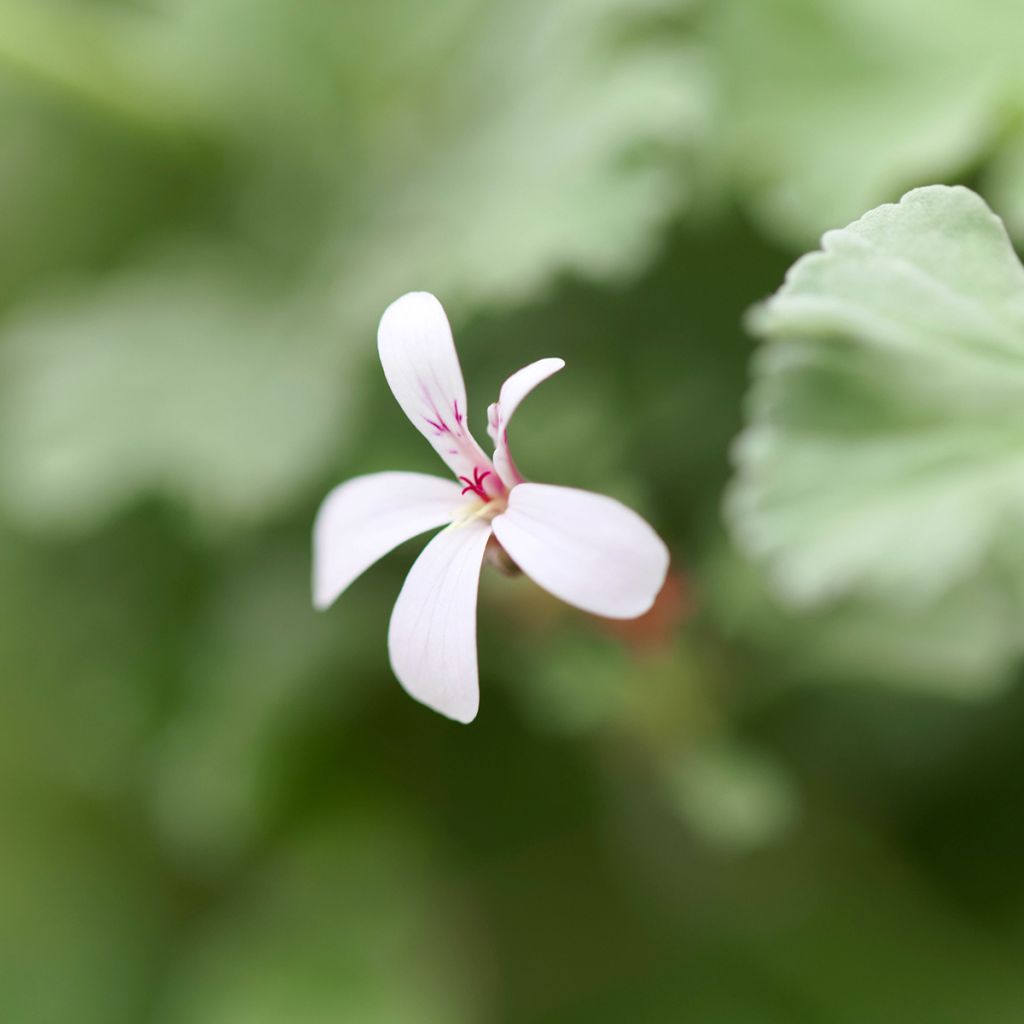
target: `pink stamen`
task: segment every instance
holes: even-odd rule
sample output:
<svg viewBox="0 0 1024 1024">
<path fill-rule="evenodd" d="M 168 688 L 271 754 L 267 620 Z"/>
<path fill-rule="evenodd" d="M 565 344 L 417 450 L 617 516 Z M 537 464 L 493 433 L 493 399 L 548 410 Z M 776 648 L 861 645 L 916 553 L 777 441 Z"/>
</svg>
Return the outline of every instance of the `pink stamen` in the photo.
<svg viewBox="0 0 1024 1024">
<path fill-rule="evenodd" d="M 472 480 L 462 475 L 458 479 L 466 484 L 461 493 L 464 495 L 468 492 L 472 492 L 482 500 L 487 503 L 490 499 L 483 487 L 483 482 L 487 477 L 492 475 L 489 470 L 484 470 L 480 467 L 475 467 Z"/>
</svg>

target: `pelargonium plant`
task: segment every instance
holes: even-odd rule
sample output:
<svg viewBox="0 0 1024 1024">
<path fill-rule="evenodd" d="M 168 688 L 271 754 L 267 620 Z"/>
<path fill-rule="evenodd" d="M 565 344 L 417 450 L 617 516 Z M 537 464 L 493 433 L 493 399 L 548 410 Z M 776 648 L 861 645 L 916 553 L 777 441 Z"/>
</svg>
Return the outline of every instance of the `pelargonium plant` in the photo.
<svg viewBox="0 0 1024 1024">
<path fill-rule="evenodd" d="M 314 525 L 313 598 L 316 608 L 326 609 L 362 572 L 397 545 L 427 530 L 443 526 L 412 565 L 393 610 L 387 639 L 393 673 L 412 697 L 456 721 L 469 723 L 480 707 L 476 642 L 476 607 L 480 569 L 485 559 L 506 570 L 521 571 L 558 598 L 591 614 L 624 620 L 640 616 L 651 607 L 664 582 L 670 560 L 667 548 L 645 519 L 612 498 L 577 489 L 525 481 L 508 450 L 508 425 L 518 405 L 537 385 L 565 366 L 560 358 L 537 360 L 509 377 L 488 412 L 488 431 L 495 448 L 489 459 L 468 430 L 465 386 L 449 323 L 437 298 L 419 291 L 402 296 L 385 311 L 379 327 L 378 349 L 385 376 L 399 405 L 453 473 L 456 480 L 409 472 L 380 472 L 354 478 L 333 489 L 321 505 Z"/>
</svg>

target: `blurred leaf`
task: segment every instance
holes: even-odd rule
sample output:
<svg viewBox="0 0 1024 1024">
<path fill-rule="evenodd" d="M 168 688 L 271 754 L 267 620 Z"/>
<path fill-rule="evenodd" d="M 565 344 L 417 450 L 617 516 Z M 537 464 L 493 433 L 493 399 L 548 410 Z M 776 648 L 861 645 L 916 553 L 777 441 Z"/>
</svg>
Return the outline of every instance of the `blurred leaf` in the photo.
<svg viewBox="0 0 1024 1024">
<path fill-rule="evenodd" d="M 680 32 L 657 31 L 663 0 L 501 6 L 450 0 L 427 20 L 412 0 L 389 0 L 369 8 L 320 2 L 297 9 L 285 0 L 194 2 L 168 2 L 162 15 L 133 13 L 130 35 L 145 34 L 145 76 L 155 62 L 188 93 L 181 108 L 201 112 L 194 126 L 221 154 L 229 187 L 209 190 L 213 218 L 173 234 L 211 239 L 169 260 L 142 255 L 122 272 L 71 297 L 51 288 L 13 316 L 3 340 L 5 399 L 0 475 L 20 517 L 37 525 L 88 528 L 143 493 L 161 492 L 215 525 L 258 521 L 283 509 L 355 434 L 342 430 L 351 352 L 371 360 L 373 323 L 390 300 L 412 288 L 432 287 L 457 313 L 476 304 L 522 300 L 565 269 L 604 279 L 638 272 L 655 250 L 662 228 L 687 200 L 687 162 L 705 110 L 702 71 Z M 114 56 L 126 45 L 106 14 L 95 23 L 76 6 L 83 40 L 99 33 Z M 67 85 L 84 66 L 77 62 L 47 75 Z M 58 66 L 73 50 L 61 45 L 46 60 Z"/>
<path fill-rule="evenodd" d="M 217 874 L 232 866 L 270 831 L 298 796 L 289 789 L 296 766 L 294 750 L 310 721 L 332 720 L 335 734 L 344 728 L 347 712 L 364 688 L 357 658 L 373 637 L 373 650 L 383 658 L 384 628 L 374 639 L 373 626 L 362 621 L 361 610 L 382 611 L 371 602 L 349 606 L 343 629 L 335 619 L 313 614 L 310 605 L 307 531 L 302 530 L 286 544 L 261 541 L 249 558 L 231 564 L 203 610 L 201 627 L 194 630 L 187 669 L 188 688 L 156 743 L 157 754 L 152 801 L 160 830 L 177 856 L 193 870 Z M 325 692 L 316 686 L 323 676 L 331 681 Z"/>
<path fill-rule="evenodd" d="M 981 178 L 983 185 L 982 193 L 991 199 L 995 208 L 999 210 L 1010 234 L 1017 240 L 1024 239 L 1024 170 L 1024 133 L 1010 137 L 985 170 Z"/>
<path fill-rule="evenodd" d="M 909 1020 L 948 1024 L 974 1019 L 989 1024 L 1014 1024 L 1024 992 L 1019 966 L 1019 947 L 1013 938 L 983 929 L 963 908 L 946 899 L 889 838 L 888 826 L 878 831 L 861 816 L 843 817 L 835 792 L 826 792 L 803 826 L 783 844 L 740 857 L 720 858 L 704 870 L 692 870 L 697 855 L 691 844 L 668 844 L 659 862 L 649 848 L 667 842 L 665 833 L 652 834 L 637 820 L 622 838 L 642 846 L 647 877 L 662 907 L 672 899 L 674 886 L 690 893 L 680 908 L 681 952 L 660 966 L 654 956 L 649 971 L 629 983 L 599 989 L 580 1005 L 541 1017 L 544 1024 L 608 1024 L 626 1019 L 657 1022 L 684 1019 L 715 1024 L 861 1024 L 867 1021 Z"/>
<path fill-rule="evenodd" d="M 0 253 L 0 301 L 5 307 L 22 297 L 22 290 L 38 294 L 43 282 L 72 268 L 93 267 L 115 260 L 154 224 L 183 215 L 191 199 L 202 165 L 183 158 L 186 151 L 170 151 L 97 118 L 89 118 L 53 102 L 50 96 L 35 96 L 0 77 L 0 117 L 5 128 L 0 143 L 0 217 L 6 242 Z"/>
<path fill-rule="evenodd" d="M 69 1 L 36 3 L 30 0 L 0 0 L 0 19 L 5 27 L 0 37 L 0 66 L 35 80 L 82 103 L 87 103 L 150 127 L 176 126 L 196 113 L 189 102 L 189 80 L 172 81 L 153 60 L 148 29 L 149 19 L 139 11 L 117 10 L 110 6 Z"/>
<path fill-rule="evenodd" d="M 402 826 L 380 823 L 371 827 L 349 812 L 343 822 L 300 836 L 204 925 L 192 942 L 159 1020 L 163 1024 L 329 1024 L 348 1020 L 365 1024 L 453 1024 L 476 1019 L 474 1009 L 480 978 L 472 957 L 457 957 L 452 909 L 432 900 L 421 844 Z"/>
<path fill-rule="evenodd" d="M 753 329 L 768 341 L 757 363 L 749 426 L 736 448 L 737 474 L 727 505 L 740 544 L 769 567 L 773 583 L 787 600 L 805 605 L 852 593 L 913 605 L 926 603 L 985 569 L 999 573 L 1001 548 L 1019 529 L 1024 510 L 1024 459 L 1017 419 L 1024 390 L 1024 272 L 997 217 L 969 190 L 937 186 L 910 192 L 899 205 L 880 207 L 846 229 L 826 235 L 823 251 L 798 261 L 781 290 L 752 316 Z"/>
<path fill-rule="evenodd" d="M 0 793 L 0 825 L 4 838 L 0 851 L 0 1019 L 21 1024 L 136 1024 L 146 1014 L 157 971 L 164 910 L 154 869 L 134 848 L 137 836 L 89 814 L 84 808 L 45 792 L 12 794 Z"/>
<path fill-rule="evenodd" d="M 382 192 L 375 174 L 372 216 L 361 215 L 356 233 L 345 240 L 344 273 L 375 284 L 392 279 L 396 291 L 415 281 L 461 300 L 510 300 L 523 298 L 544 284 L 551 273 L 568 269 L 597 279 L 636 273 L 652 255 L 662 227 L 688 200 L 687 159 L 704 124 L 706 96 L 701 65 L 680 36 L 643 32 L 645 21 L 668 6 L 655 0 L 638 4 L 617 0 L 552 5 L 532 0 L 518 5 L 486 5 L 473 21 L 473 35 L 459 45 L 428 113 L 418 97 L 410 96 L 409 126 L 418 126 L 379 154 L 380 174 L 389 187 Z"/>
<path fill-rule="evenodd" d="M 149 757 L 147 748 L 153 723 L 162 713 L 168 687 L 178 667 L 177 651 L 191 624 L 190 610 L 201 573 L 199 562 L 155 522 L 142 516 L 121 523 L 116 533 L 94 537 L 89 544 L 41 545 L 30 543 L 8 529 L 0 529 L 0 652 L 0 778 L 40 777 L 92 794 L 123 795 L 136 789 Z"/>
<path fill-rule="evenodd" d="M 568 269 L 599 278 L 636 273 L 653 253 L 660 231 L 689 198 L 689 167 L 706 122 L 708 93 L 705 68 L 680 27 L 665 28 L 676 6 L 669 0 L 578 0 L 552 5 L 536 0 L 499 6 L 485 0 L 441 0 L 427 19 L 415 0 L 384 0 L 369 7 L 314 0 L 297 16 L 289 0 L 167 0 L 169 29 L 159 25 L 169 65 L 197 67 L 206 103 L 239 153 L 250 155 L 239 211 L 266 239 L 296 230 L 281 213 L 294 212 L 328 243 L 328 271 L 339 280 L 342 303 L 365 302 L 374 314 L 399 293 L 421 286 L 464 301 L 521 299 L 545 284 L 553 273 Z"/>
<path fill-rule="evenodd" d="M 708 35 L 713 47 L 713 64 L 721 79 L 720 116 L 714 120 L 719 132 L 720 157 L 741 194 L 769 231 L 798 245 L 921 182 L 963 173 L 991 148 L 1014 108 L 1019 112 L 1022 81 L 1016 40 L 1024 29 L 1024 9 L 1013 0 L 983 0 L 970 6 L 944 0 L 775 0 L 771 3 L 726 0 L 709 5 Z"/>
<path fill-rule="evenodd" d="M 1021 650 L 1019 620 L 1006 588 L 993 579 L 968 579 L 939 599 L 919 607 L 854 596 L 812 610 L 787 608 L 775 599 L 761 573 L 737 553 L 724 547 L 713 553 L 703 575 L 706 604 L 719 629 L 734 643 L 751 647 L 758 655 L 762 688 L 769 676 L 781 673 L 809 684 L 829 686 L 839 683 L 880 685 L 958 698 L 990 697 L 1013 681 L 1012 669 Z"/>
<path fill-rule="evenodd" d="M 0 418 L 0 472 L 6 504 L 26 525 L 81 529 L 94 526 L 123 504 L 150 492 L 160 492 L 216 526 L 251 522 L 291 504 L 298 489 L 315 474 L 341 428 L 346 386 L 346 347 L 333 339 L 333 323 L 315 303 L 280 295 L 226 252 L 186 249 L 139 266 L 96 288 L 80 287 L 21 311 L 8 325 L 1 355 L 3 402 Z"/>
<path fill-rule="evenodd" d="M 522 702 L 538 730 L 571 736 L 587 734 L 607 724 L 622 708 L 624 700 L 622 687 L 629 680 L 633 668 L 622 645 L 612 640 L 574 632 L 569 628 L 569 635 L 560 642 L 549 636 L 531 636 L 527 647 L 528 669 L 513 692 L 516 699 Z"/>
<path fill-rule="evenodd" d="M 702 743 L 675 756 L 666 767 L 668 784 L 680 810 L 694 830 L 707 841 L 725 849 L 748 850 L 779 841 L 795 824 L 798 816 L 798 798 L 794 783 L 781 765 L 769 754 L 733 740 L 718 739 Z"/>
</svg>

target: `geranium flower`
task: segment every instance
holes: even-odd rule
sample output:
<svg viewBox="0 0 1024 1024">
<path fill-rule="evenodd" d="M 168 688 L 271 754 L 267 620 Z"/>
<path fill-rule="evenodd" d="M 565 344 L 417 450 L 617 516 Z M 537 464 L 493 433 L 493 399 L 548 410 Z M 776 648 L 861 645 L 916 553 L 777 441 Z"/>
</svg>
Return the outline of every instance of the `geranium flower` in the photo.
<svg viewBox="0 0 1024 1024">
<path fill-rule="evenodd" d="M 400 543 L 432 528 L 446 527 L 431 540 L 411 568 L 393 610 L 387 639 L 393 673 L 411 696 L 448 717 L 466 723 L 475 719 L 479 704 L 476 629 L 478 579 L 484 558 L 520 570 L 559 599 L 596 615 L 622 619 L 638 617 L 650 608 L 664 581 L 670 559 L 665 545 L 643 518 L 611 498 L 572 488 L 525 482 L 508 450 L 508 427 L 514 411 L 535 386 L 565 366 L 561 358 L 542 359 L 514 373 L 501 388 L 498 402 L 489 407 L 488 432 L 496 447 L 490 460 L 468 430 L 465 386 L 447 317 L 435 296 L 423 292 L 404 295 L 384 312 L 378 332 L 379 353 L 386 379 L 401 408 L 454 474 L 455 481 L 413 472 L 383 472 L 357 477 L 333 489 L 321 505 L 314 527 L 313 601 L 318 610 L 328 607 L 367 568 Z"/>
</svg>

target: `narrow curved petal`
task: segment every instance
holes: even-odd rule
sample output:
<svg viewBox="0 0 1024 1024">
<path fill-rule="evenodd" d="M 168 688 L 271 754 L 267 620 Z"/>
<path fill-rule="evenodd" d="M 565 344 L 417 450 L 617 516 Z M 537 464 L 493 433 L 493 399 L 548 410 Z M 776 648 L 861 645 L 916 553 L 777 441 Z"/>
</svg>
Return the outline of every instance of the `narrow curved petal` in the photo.
<svg viewBox="0 0 1024 1024">
<path fill-rule="evenodd" d="M 412 697 L 444 715 L 467 724 L 477 716 L 479 700 L 476 636 L 476 608 L 479 577 L 484 552 L 491 532 L 487 521 L 476 520 L 446 529 L 430 541 L 409 572 L 392 613 L 388 641 L 391 664 L 396 677 Z"/>
<path fill-rule="evenodd" d="M 541 586 L 564 601 L 593 614 L 613 618 L 634 618 L 649 610 L 664 582 L 670 558 L 664 543 L 645 520 L 615 499 L 576 489 L 525 482 L 510 491 L 508 510 L 494 519 L 492 527 L 499 542 L 520 568 Z"/>
<path fill-rule="evenodd" d="M 491 464 L 468 430 L 466 390 L 449 323 L 440 302 L 431 293 L 415 292 L 404 295 L 389 306 L 382 317 L 378 332 L 378 349 L 385 376 L 397 401 L 412 423 L 427 439 L 456 476 L 472 478 L 475 468 L 489 469 Z"/>
<path fill-rule="evenodd" d="M 488 433 L 496 445 L 493 459 L 494 467 L 503 483 L 510 488 L 522 482 L 522 477 L 508 451 L 508 425 L 518 405 L 535 387 L 565 366 L 564 360 L 555 357 L 539 360 L 521 369 L 509 377 L 501 388 L 498 402 L 491 405 L 488 410 Z"/>
<path fill-rule="evenodd" d="M 408 472 L 384 472 L 355 478 L 333 489 L 320 506 L 313 529 L 313 601 L 316 608 L 325 609 L 367 568 L 399 544 L 425 531 L 450 523 L 465 503 L 458 484 L 443 478 Z"/>
</svg>

